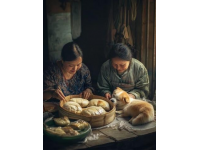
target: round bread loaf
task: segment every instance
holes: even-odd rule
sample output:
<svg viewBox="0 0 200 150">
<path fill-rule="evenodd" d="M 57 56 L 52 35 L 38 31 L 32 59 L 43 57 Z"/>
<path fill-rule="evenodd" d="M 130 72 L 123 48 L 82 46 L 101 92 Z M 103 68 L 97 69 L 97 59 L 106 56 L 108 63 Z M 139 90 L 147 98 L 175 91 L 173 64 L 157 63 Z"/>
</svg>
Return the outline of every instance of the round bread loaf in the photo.
<svg viewBox="0 0 200 150">
<path fill-rule="evenodd" d="M 82 115 L 87 116 L 95 116 L 104 114 L 107 112 L 101 107 L 93 106 L 89 106 L 91 107 L 84 108 L 81 113 Z"/>
<path fill-rule="evenodd" d="M 88 107 L 91 106 L 101 106 L 104 110 L 109 111 L 110 111 L 110 108 L 109 103 L 103 100 L 99 99 L 94 99 L 90 100 L 90 101 L 88 105 Z"/>
<path fill-rule="evenodd" d="M 87 106 L 89 103 L 90 102 L 86 99 L 80 98 L 72 98 L 69 100 L 77 103 L 82 107 L 87 107 Z"/>
<path fill-rule="evenodd" d="M 70 121 L 67 116 L 63 116 L 65 117 L 55 118 L 53 119 L 56 125 L 61 126 L 65 126 L 70 124 Z"/>
<path fill-rule="evenodd" d="M 81 113 L 82 112 L 82 108 L 78 103 L 70 101 L 66 102 L 65 102 L 63 106 L 63 108 L 67 110 L 68 111 L 75 113 Z"/>
</svg>

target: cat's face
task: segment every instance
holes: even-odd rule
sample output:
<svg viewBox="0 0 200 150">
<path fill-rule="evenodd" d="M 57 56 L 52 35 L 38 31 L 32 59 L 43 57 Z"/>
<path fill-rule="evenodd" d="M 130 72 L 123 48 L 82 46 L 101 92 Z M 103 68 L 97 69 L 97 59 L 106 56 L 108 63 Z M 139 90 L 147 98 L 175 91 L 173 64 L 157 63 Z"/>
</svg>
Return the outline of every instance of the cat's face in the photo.
<svg viewBox="0 0 200 150">
<path fill-rule="evenodd" d="M 114 103 L 115 106 L 116 104 L 116 107 L 121 108 L 125 106 L 126 104 L 130 103 L 130 98 L 128 94 L 128 93 L 121 89 L 122 88 L 117 87 L 113 92 L 112 97 L 110 100 Z"/>
</svg>

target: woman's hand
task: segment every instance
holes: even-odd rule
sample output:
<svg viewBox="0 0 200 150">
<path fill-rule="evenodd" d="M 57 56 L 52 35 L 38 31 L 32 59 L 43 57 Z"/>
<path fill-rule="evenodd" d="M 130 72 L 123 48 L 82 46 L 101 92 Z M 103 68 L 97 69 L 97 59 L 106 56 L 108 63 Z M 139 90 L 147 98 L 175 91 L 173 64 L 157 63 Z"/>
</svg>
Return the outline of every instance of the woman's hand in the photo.
<svg viewBox="0 0 200 150">
<path fill-rule="evenodd" d="M 89 89 L 87 89 L 81 93 L 83 98 L 86 99 L 90 98 L 89 97 L 92 93 L 91 89 L 87 88 Z"/>
<path fill-rule="evenodd" d="M 111 97 L 110 93 L 106 93 L 105 96 L 109 101 Z"/>
<path fill-rule="evenodd" d="M 63 93 L 59 87 L 58 89 L 54 90 L 53 90 L 51 94 L 52 94 L 52 98 L 55 98 L 61 100 L 65 100 L 65 97 Z"/>
<path fill-rule="evenodd" d="M 135 95 L 131 94 L 127 94 L 132 98 L 135 99 L 136 98 Z"/>
</svg>

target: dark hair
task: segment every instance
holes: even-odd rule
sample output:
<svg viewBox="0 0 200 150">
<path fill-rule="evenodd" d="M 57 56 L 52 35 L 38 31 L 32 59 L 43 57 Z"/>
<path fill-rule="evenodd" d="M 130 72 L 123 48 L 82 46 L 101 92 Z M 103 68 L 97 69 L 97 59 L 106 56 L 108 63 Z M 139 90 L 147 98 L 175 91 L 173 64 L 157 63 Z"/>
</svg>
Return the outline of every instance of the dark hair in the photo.
<svg viewBox="0 0 200 150">
<path fill-rule="evenodd" d="M 79 57 L 83 57 L 83 56 L 82 52 L 80 48 L 77 44 L 73 42 L 68 42 L 70 43 L 65 44 L 62 49 L 61 56 L 62 60 L 65 61 L 72 61 L 78 58 Z"/>
<path fill-rule="evenodd" d="M 118 44 L 114 44 L 111 49 L 110 52 L 109 58 L 111 59 L 117 57 L 118 57 L 124 60 L 130 61 L 132 58 L 132 54 L 130 48 L 126 45 L 122 43 L 116 43 Z"/>
</svg>

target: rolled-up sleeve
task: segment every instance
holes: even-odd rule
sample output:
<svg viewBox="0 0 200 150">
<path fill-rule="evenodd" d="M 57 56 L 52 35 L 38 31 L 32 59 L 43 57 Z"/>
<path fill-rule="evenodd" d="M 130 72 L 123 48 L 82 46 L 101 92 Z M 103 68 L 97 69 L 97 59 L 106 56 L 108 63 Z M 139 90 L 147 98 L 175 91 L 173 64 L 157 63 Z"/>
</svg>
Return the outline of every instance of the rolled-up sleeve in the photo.
<svg viewBox="0 0 200 150">
<path fill-rule="evenodd" d="M 55 79 L 54 75 L 51 70 L 45 70 L 43 74 L 43 90 L 52 89 L 54 89 L 55 83 Z"/>
<path fill-rule="evenodd" d="M 135 81 L 135 85 L 134 89 L 128 92 L 128 93 L 132 94 L 137 98 L 135 99 L 147 98 L 147 97 L 149 93 L 149 79 L 147 70 L 142 64 L 139 69 L 135 70 L 134 75 L 136 80 Z"/>
<path fill-rule="evenodd" d="M 94 87 L 93 89 L 92 84 L 91 77 L 89 69 L 85 66 L 85 79 L 84 90 L 88 88 L 92 90 L 93 93 L 94 91 Z"/>
<path fill-rule="evenodd" d="M 107 72 L 104 66 L 105 65 L 102 65 L 100 72 L 98 76 L 97 85 L 100 95 L 105 96 L 106 93 L 110 93 L 111 95 L 111 91 L 109 83 L 109 78 L 107 73 L 108 69 Z"/>
</svg>

